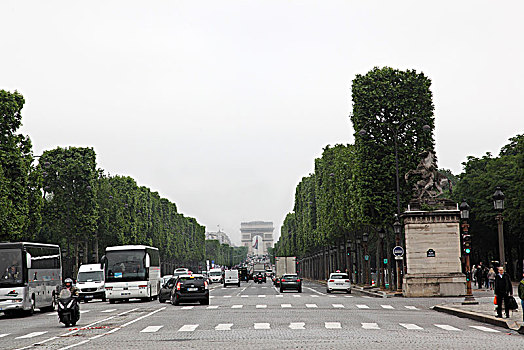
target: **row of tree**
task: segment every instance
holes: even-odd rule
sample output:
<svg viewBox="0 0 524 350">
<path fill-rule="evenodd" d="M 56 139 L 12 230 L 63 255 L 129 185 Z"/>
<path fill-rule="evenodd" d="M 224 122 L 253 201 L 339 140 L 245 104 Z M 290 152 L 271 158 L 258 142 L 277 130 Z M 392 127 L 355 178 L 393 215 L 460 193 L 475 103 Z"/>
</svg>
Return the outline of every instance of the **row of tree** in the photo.
<svg viewBox="0 0 524 350">
<path fill-rule="evenodd" d="M 132 244 L 143 244 L 159 247 L 165 273 L 174 266 L 184 265 L 195 269 L 203 265 L 206 255 L 205 228 L 194 219 L 178 213 L 176 205 L 145 186 L 138 186 L 133 178 L 121 176 L 109 176 L 97 167 L 95 151 L 91 148 L 76 147 L 58 148 L 46 151 L 37 160 L 33 157 L 30 139 L 17 132 L 22 120 L 21 111 L 25 102 L 22 94 L 0 91 L 0 241 L 33 241 L 59 244 L 63 248 L 64 274 L 72 277 L 80 263 L 98 262 L 106 246 Z M 227 260 L 228 254 L 236 259 L 236 255 L 231 253 L 232 247 L 221 246 L 219 251 L 211 251 L 212 259 L 216 255 L 218 261 Z"/>
<path fill-rule="evenodd" d="M 226 266 L 231 267 L 240 264 L 247 256 L 248 248 L 244 246 L 238 247 L 233 247 L 226 244 L 222 244 L 217 240 L 206 240 L 205 243 L 206 259 L 209 260 L 209 263 L 214 263 L 221 266 Z"/>
<path fill-rule="evenodd" d="M 379 229 L 384 229 L 386 233 L 386 246 L 394 243 L 393 223 L 395 214 L 403 211 L 412 197 L 414 184 L 418 179 L 414 177 L 404 182 L 404 174 L 417 166 L 422 151 L 434 149 L 433 129 L 434 123 L 432 96 L 430 89 L 431 81 L 423 74 L 411 70 L 401 71 L 386 67 L 373 69 L 365 75 L 357 75 L 352 84 L 353 111 L 351 118 L 355 132 L 355 144 L 328 146 L 324 149 L 321 157 L 315 160 L 315 171 L 300 181 L 296 188 L 293 212 L 288 213 L 281 228 L 281 236 L 275 246 L 274 255 L 306 257 L 347 242 L 354 244 L 361 239 L 364 232 L 369 233 L 369 252 L 375 264 Z M 523 184 L 522 136 L 517 136 L 502 150 L 499 158 L 493 158 L 489 155 L 480 159 L 470 157 L 465 165 L 464 173 L 457 177 L 451 176 L 452 182 L 458 181 L 457 190 L 451 199 L 459 201 L 465 198 L 472 207 L 473 247 L 484 261 L 496 256 L 496 232 L 493 211 L 490 198 L 497 184 L 504 187 L 507 197 L 507 256 L 522 262 Z M 398 159 L 399 191 L 399 204 L 396 198 L 396 159 Z M 450 171 L 442 170 L 449 175 Z"/>
</svg>

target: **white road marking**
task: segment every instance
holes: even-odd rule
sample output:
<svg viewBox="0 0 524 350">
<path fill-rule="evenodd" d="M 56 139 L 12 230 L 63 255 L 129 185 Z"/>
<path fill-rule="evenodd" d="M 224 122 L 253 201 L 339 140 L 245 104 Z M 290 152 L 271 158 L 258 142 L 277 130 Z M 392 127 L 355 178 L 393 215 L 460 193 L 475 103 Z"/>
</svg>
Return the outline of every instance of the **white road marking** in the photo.
<svg viewBox="0 0 524 350">
<path fill-rule="evenodd" d="M 267 308 L 267 305 L 263 304 L 258 304 L 260 305 L 256 305 L 257 310 L 258 309 Z"/>
<path fill-rule="evenodd" d="M 218 309 L 219 306 L 218 305 L 212 305 L 214 306 L 209 306 L 205 309 Z"/>
<path fill-rule="evenodd" d="M 355 296 L 350 295 L 347 295 L 343 297 L 349 298 L 353 298 Z"/>
<path fill-rule="evenodd" d="M 54 312 L 52 313 L 45 314 L 48 316 L 58 316 L 57 312 Z"/>
<path fill-rule="evenodd" d="M 156 332 L 164 326 L 162 325 L 160 326 L 149 326 L 140 331 L 140 332 L 149 333 L 154 333 Z"/>
<path fill-rule="evenodd" d="M 264 298 L 267 296 L 265 295 L 258 295 L 259 298 Z"/>
<path fill-rule="evenodd" d="M 215 298 L 215 296 L 209 296 L 209 298 Z"/>
<path fill-rule="evenodd" d="M 90 310 L 80 310 L 80 312 L 81 314 L 90 312 Z"/>
<path fill-rule="evenodd" d="M 197 324 L 195 325 L 185 325 L 181 327 L 178 331 L 181 332 L 191 332 L 195 330 L 199 325 Z"/>
<path fill-rule="evenodd" d="M 14 338 L 17 339 L 26 339 L 31 338 L 42 335 L 48 332 L 46 331 L 42 331 L 40 332 L 34 332 L 21 336 Z"/>
<path fill-rule="evenodd" d="M 362 298 L 372 299 L 371 298 L 373 297 L 369 296 L 362 296 Z"/>
<path fill-rule="evenodd" d="M 300 295 L 294 294 L 293 297 L 294 297 L 298 298 L 302 296 Z"/>
<path fill-rule="evenodd" d="M 405 308 L 412 310 L 418 310 L 418 308 L 414 306 L 405 306 Z"/>
<path fill-rule="evenodd" d="M 128 310 L 118 314 L 118 316 L 121 316 L 134 311 L 140 309 L 138 308 L 135 308 Z M 166 307 L 162 308 L 165 309 L 165 308 Z"/>
<path fill-rule="evenodd" d="M 254 323 L 254 329 L 270 329 L 270 324 L 268 323 Z"/>
<path fill-rule="evenodd" d="M 418 326 L 414 324 L 411 324 L 399 323 L 399 325 L 409 330 L 422 330 L 423 328 Z"/>
<path fill-rule="evenodd" d="M 223 331 L 227 331 L 232 329 L 230 328 L 234 325 L 232 324 L 218 324 L 215 328 L 215 330 Z"/>
<path fill-rule="evenodd" d="M 314 289 L 309 287 L 305 287 L 305 288 L 310 290 L 318 294 L 323 295 L 327 295 L 325 294 L 320 292 Z"/>
<path fill-rule="evenodd" d="M 362 309 L 369 309 L 369 306 L 362 304 L 357 304 L 357 306 L 356 304 L 357 308 Z"/>
<path fill-rule="evenodd" d="M 380 329 L 377 323 L 360 323 L 362 324 L 362 328 L 365 329 Z"/>
<path fill-rule="evenodd" d="M 328 297 L 332 298 L 336 298 L 336 296 L 331 295 Z"/>
<path fill-rule="evenodd" d="M 294 323 L 290 323 L 289 328 L 292 329 L 305 329 L 305 323 L 303 322 L 296 322 Z"/>
<path fill-rule="evenodd" d="M 284 296 L 282 295 L 275 295 L 275 297 L 283 298 L 282 297 Z"/>
<path fill-rule="evenodd" d="M 311 295 L 311 297 L 316 298 L 320 297 L 317 295 Z"/>
<path fill-rule="evenodd" d="M 461 331 L 461 329 L 459 329 L 450 325 L 436 324 L 434 325 L 437 327 L 445 330 L 454 331 Z"/>
<path fill-rule="evenodd" d="M 89 339 L 82 341 L 78 343 L 70 345 L 66 347 L 59 349 L 62 350 L 66 350 L 77 346 L 82 345 L 90 341 L 90 339 Z"/>
<path fill-rule="evenodd" d="M 3 334 L 0 334 L 0 338 L 4 337 L 9 335 L 11 333 L 7 333 Z"/>
<path fill-rule="evenodd" d="M 281 304 L 281 308 L 290 308 L 293 306 L 290 304 Z"/>
<path fill-rule="evenodd" d="M 161 307 L 163 308 L 158 309 L 147 314 L 130 321 L 124 324 L 119 327 L 114 329 L 113 331 L 115 331 L 119 329 L 127 326 L 136 322 L 152 315 L 158 312 L 162 311 L 166 309 L 166 307 Z"/>
<path fill-rule="evenodd" d="M 185 306 L 181 307 L 181 310 L 190 310 L 194 308 L 194 306 Z"/>
<path fill-rule="evenodd" d="M 306 307 L 309 308 L 317 308 L 318 307 L 317 304 L 306 304 Z"/>
<path fill-rule="evenodd" d="M 482 326 L 471 326 L 469 327 L 473 328 L 486 332 L 491 332 L 495 333 L 496 332 L 500 332 L 500 331 L 490 328 Z"/>
<path fill-rule="evenodd" d="M 247 298 L 250 296 L 248 295 L 241 295 L 242 298 Z"/>
<path fill-rule="evenodd" d="M 224 298 L 230 298 L 233 296 L 229 295 L 225 295 L 227 296 L 224 296 Z"/>
<path fill-rule="evenodd" d="M 382 308 L 387 309 L 393 309 L 395 308 L 391 305 L 381 305 Z"/>
<path fill-rule="evenodd" d="M 333 304 L 331 305 L 335 308 L 345 308 L 343 304 Z"/>
<path fill-rule="evenodd" d="M 118 310 L 116 309 L 107 309 L 100 312 L 104 313 L 108 313 Z"/>
<path fill-rule="evenodd" d="M 328 329 L 341 329 L 341 324 L 338 322 L 325 322 L 325 328 Z"/>
<path fill-rule="evenodd" d="M 260 288 L 265 289 L 268 288 L 264 286 Z"/>
<path fill-rule="evenodd" d="M 231 308 L 234 309 L 239 309 L 243 308 L 243 305 L 232 305 Z"/>
</svg>

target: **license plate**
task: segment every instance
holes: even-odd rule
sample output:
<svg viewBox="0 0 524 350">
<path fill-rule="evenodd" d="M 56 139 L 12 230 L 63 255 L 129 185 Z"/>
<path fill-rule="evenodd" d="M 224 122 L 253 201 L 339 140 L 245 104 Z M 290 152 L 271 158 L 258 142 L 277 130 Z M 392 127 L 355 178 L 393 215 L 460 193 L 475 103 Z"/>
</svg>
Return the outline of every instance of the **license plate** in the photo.
<svg viewBox="0 0 524 350">
<path fill-rule="evenodd" d="M 191 292 L 194 291 L 198 291 L 198 288 L 187 288 L 187 291 Z"/>
<path fill-rule="evenodd" d="M 344 284 L 341 283 L 336 283 L 336 285 L 340 286 Z"/>
<path fill-rule="evenodd" d="M 93 298 L 93 295 L 86 295 L 85 298 Z"/>
<path fill-rule="evenodd" d="M 128 292 L 130 293 L 121 293 L 121 295 L 129 295 L 132 293 Z"/>
</svg>

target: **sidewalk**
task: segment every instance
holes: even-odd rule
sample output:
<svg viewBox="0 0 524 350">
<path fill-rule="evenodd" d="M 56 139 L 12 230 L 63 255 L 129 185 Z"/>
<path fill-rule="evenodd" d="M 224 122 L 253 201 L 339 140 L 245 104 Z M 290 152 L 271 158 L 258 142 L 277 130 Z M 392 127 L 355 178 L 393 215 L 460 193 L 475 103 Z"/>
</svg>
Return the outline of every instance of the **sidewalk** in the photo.
<svg viewBox="0 0 524 350">
<path fill-rule="evenodd" d="M 514 282 L 514 292 L 513 294 L 517 302 L 519 308 L 514 311 L 510 311 L 510 318 L 496 318 L 496 307 L 493 303 L 494 296 L 493 291 L 487 290 L 478 290 L 474 289 L 474 297 L 479 304 L 473 305 L 464 305 L 460 302 L 436 305 L 432 308 L 436 311 L 447 313 L 463 318 L 469 318 L 480 322 L 487 323 L 502 327 L 508 329 L 514 330 L 524 335 L 524 326 L 522 310 L 520 300 L 517 295 L 517 284 Z"/>
</svg>

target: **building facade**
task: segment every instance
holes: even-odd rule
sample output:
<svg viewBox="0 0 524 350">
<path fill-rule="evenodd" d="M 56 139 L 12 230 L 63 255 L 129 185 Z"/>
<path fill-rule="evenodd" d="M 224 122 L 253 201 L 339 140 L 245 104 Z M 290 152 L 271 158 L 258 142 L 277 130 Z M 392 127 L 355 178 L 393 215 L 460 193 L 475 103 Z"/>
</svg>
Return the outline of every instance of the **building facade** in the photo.
<svg viewBox="0 0 524 350">
<path fill-rule="evenodd" d="M 248 254 L 252 254 L 263 255 L 268 253 L 268 248 L 273 245 L 273 234 L 274 228 L 272 222 L 256 221 L 249 222 L 242 222 L 240 230 L 241 232 L 241 238 L 242 246 L 246 246 L 248 249 Z"/>
<path fill-rule="evenodd" d="M 220 244 L 228 244 L 229 246 L 233 246 L 230 237 L 224 232 L 220 230 L 216 232 L 206 232 L 205 235 L 205 239 L 208 240 L 218 240 Z"/>
</svg>

